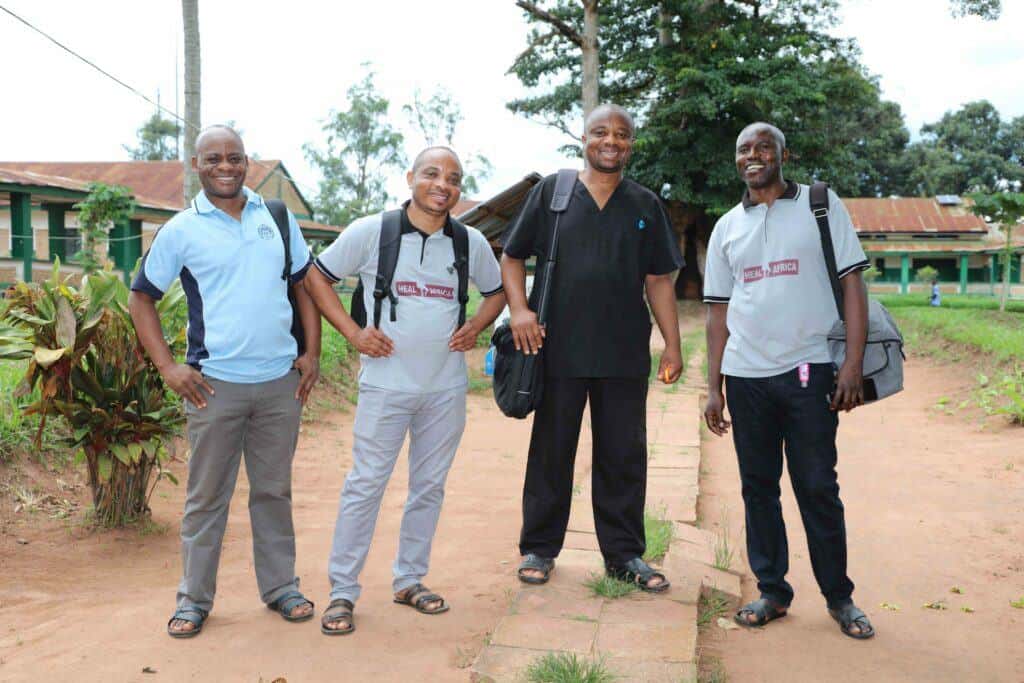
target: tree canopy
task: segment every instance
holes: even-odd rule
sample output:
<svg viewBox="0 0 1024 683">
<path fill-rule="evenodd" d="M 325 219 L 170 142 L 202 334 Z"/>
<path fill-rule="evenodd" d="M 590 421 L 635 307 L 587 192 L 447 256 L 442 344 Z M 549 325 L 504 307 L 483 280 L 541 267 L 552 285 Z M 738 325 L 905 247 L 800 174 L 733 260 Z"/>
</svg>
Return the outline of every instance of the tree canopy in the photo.
<svg viewBox="0 0 1024 683">
<path fill-rule="evenodd" d="M 137 134 L 138 146 L 133 148 L 127 145 L 123 146 L 134 161 L 162 161 L 178 159 L 178 137 L 180 129 L 178 123 L 163 117 L 158 110 L 138 129 Z"/>
<path fill-rule="evenodd" d="M 601 0 L 600 13 L 601 100 L 620 103 L 635 113 L 639 122 L 634 158 L 628 173 L 665 197 L 717 215 L 736 203 L 739 188 L 733 161 L 736 134 L 748 123 L 766 119 L 785 131 L 792 155 L 786 174 L 797 181 L 826 180 L 843 196 L 935 193 L 939 184 L 927 184 L 925 166 L 956 168 L 939 178 L 963 175 L 966 183 L 949 187 L 950 194 L 989 186 L 999 178 L 1015 179 L 1009 160 L 1023 156 L 1014 134 L 1024 129 L 1024 121 L 999 125 L 1000 151 L 983 149 L 984 132 L 971 141 L 962 141 L 937 123 L 925 129 L 921 146 L 907 147 L 910 139 L 899 105 L 882 99 L 877 80 L 861 65 L 856 43 L 832 36 L 839 0 Z M 582 30 L 583 8 L 579 0 L 553 0 L 525 14 L 534 26 L 527 47 L 509 68 L 532 92 L 507 104 L 512 111 L 541 120 L 578 139 L 580 128 L 581 59 L 579 47 L 557 23 L 572 31 Z M 996 19 L 1002 6 L 996 0 L 952 1 L 952 12 Z M 985 176 L 983 167 L 997 157 L 1005 161 Z"/>
<path fill-rule="evenodd" d="M 320 171 L 319 194 L 313 203 L 317 219 L 335 225 L 345 226 L 358 217 L 381 211 L 388 200 L 386 171 L 390 168 L 400 168 L 404 163 L 402 148 L 403 137 L 388 121 L 389 101 L 376 91 L 373 72 L 368 72 L 362 80 L 347 90 L 348 110 L 332 111 L 325 121 L 322 129 L 327 136 L 323 148 L 307 143 L 303 148 L 310 163 Z"/>
</svg>

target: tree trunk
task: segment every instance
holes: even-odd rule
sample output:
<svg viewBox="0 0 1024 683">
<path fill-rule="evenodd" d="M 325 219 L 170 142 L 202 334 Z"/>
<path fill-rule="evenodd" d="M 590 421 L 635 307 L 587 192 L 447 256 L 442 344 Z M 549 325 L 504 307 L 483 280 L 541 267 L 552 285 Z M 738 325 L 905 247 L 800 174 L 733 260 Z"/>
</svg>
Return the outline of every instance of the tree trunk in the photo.
<svg viewBox="0 0 1024 683">
<path fill-rule="evenodd" d="M 185 101 L 184 150 L 184 199 L 183 206 L 187 205 L 200 189 L 198 178 L 192 170 L 191 161 L 195 154 L 195 142 L 201 127 L 201 109 L 200 44 L 198 17 L 198 0 L 182 0 L 185 61 L 184 87 Z"/>
<path fill-rule="evenodd" d="M 1008 224 L 1004 226 L 1006 233 L 1006 246 L 1003 255 L 1003 266 L 1002 291 L 1000 301 L 1000 311 L 1005 312 L 1009 293 L 1012 265 L 1013 252 L 1012 251 L 1012 226 Z"/>
<path fill-rule="evenodd" d="M 584 119 L 597 107 L 599 100 L 599 55 L 598 32 L 598 0 L 583 0 L 584 12 L 584 18 L 582 54 L 582 99 Z"/>
<path fill-rule="evenodd" d="M 662 2 L 659 12 L 659 25 L 658 29 L 659 45 L 663 47 L 668 47 L 672 45 L 671 12 L 666 8 L 666 4 Z"/>
</svg>

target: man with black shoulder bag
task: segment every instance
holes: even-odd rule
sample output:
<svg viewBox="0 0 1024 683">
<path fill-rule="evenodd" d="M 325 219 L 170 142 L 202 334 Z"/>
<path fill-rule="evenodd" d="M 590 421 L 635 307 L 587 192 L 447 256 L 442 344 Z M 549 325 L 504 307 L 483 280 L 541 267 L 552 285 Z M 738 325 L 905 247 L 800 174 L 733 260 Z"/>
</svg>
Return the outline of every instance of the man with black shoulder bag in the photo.
<svg viewBox="0 0 1024 683">
<path fill-rule="evenodd" d="M 645 550 L 643 518 L 647 476 L 646 401 L 651 362 L 650 343 L 652 311 L 666 344 L 657 373 L 662 382 L 676 382 L 682 368 L 678 320 L 671 274 L 683 263 L 671 226 L 657 195 L 622 175 L 634 142 L 633 118 L 621 107 L 603 104 L 587 117 L 583 139 L 585 170 L 549 176 L 533 188 L 504 243 L 502 278 L 512 315 L 509 328 L 497 337 L 495 369 L 496 397 L 505 413 L 521 418 L 535 408 L 523 497 L 523 523 L 519 547 L 524 559 L 517 572 L 521 582 L 538 584 L 547 582 L 564 541 L 572 498 L 574 463 L 584 409 L 589 401 L 594 438 L 592 498 L 597 536 L 608 574 L 637 584 L 643 591 L 662 592 L 670 588 L 668 579 L 641 560 Z M 528 301 L 525 290 L 526 259 L 537 257 L 539 274 Z"/>
<path fill-rule="evenodd" d="M 788 568 L 788 548 L 780 498 L 783 450 L 806 532 L 814 575 L 831 614 L 845 635 L 863 640 L 876 633 L 866 614 L 852 603 L 854 585 L 847 575 L 846 521 L 836 473 L 838 414 L 902 389 L 902 340 L 891 319 L 876 301 L 869 303 L 860 271 L 869 267 L 848 213 L 839 198 L 822 183 L 809 187 L 783 179 L 782 168 L 789 156 L 783 132 L 769 123 L 753 123 L 739 133 L 735 151 L 736 167 L 747 188 L 740 202 L 717 222 L 708 244 L 704 289 L 707 311 L 708 397 L 704 415 L 709 430 L 720 437 L 732 428 L 742 484 L 749 560 L 761 597 L 742 607 L 733 618 L 744 627 L 762 626 L 786 615 L 795 593 L 785 578 Z M 731 422 L 723 418 L 727 398 Z"/>
</svg>

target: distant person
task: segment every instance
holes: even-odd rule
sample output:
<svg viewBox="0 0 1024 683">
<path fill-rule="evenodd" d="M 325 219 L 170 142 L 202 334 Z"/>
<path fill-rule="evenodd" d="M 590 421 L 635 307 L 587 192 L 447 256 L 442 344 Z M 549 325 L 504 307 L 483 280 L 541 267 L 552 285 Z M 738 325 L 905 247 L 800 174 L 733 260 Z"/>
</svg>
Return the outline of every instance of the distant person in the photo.
<svg viewBox="0 0 1024 683">
<path fill-rule="evenodd" d="M 366 560 L 385 489 L 405 438 L 409 434 L 409 487 L 393 570 L 394 601 L 431 616 L 448 611 L 448 602 L 421 583 L 428 572 L 431 548 L 443 501 L 445 482 L 465 427 L 468 380 L 465 353 L 475 347 L 478 335 L 493 322 L 505 305 L 498 263 L 486 238 L 474 228 L 460 225 L 449 214 L 460 198 L 464 170 L 457 155 L 446 147 L 430 147 L 419 153 L 406 177 L 412 197 L 398 210 L 364 217 L 349 225 L 316 260 L 305 284 L 321 312 L 361 354 L 358 401 L 353 431 L 352 465 L 341 496 L 328 570 L 331 585 L 330 604 L 322 616 L 321 631 L 327 635 L 345 635 L 355 630 L 354 608 L 362 590 L 358 580 Z M 374 312 L 374 293 L 384 221 L 400 221 L 400 246 L 390 292 L 381 292 L 378 328 L 369 314 L 363 328 L 345 310 L 330 284 L 357 274 L 364 284 L 364 311 Z M 459 267 L 455 251 L 456 229 L 468 232 L 468 276 L 485 297 L 475 316 L 459 327 Z"/>
<path fill-rule="evenodd" d="M 546 257 L 556 216 L 549 209 L 557 175 L 549 176 L 532 189 L 505 243 L 501 269 L 511 311 L 511 324 L 516 348 L 532 354 L 545 345 L 543 397 L 534 417 L 523 494 L 523 521 L 519 549 L 524 558 L 517 571 L 521 582 L 546 583 L 564 543 L 572 500 L 573 472 L 584 408 L 589 401 L 593 434 L 593 507 L 598 540 L 608 574 L 628 581 L 651 593 L 668 590 L 669 580 L 642 560 L 646 547 L 643 519 L 647 480 L 646 404 L 650 366 L 651 311 L 666 343 L 657 371 L 660 381 L 674 383 L 683 369 L 672 273 L 683 265 L 677 242 L 659 197 L 623 174 L 633 148 L 635 128 L 632 115 L 616 105 L 600 105 L 586 119 L 583 140 L 585 168 L 578 176 L 568 208 L 558 221 L 557 261 L 547 323 L 542 329 L 527 299 L 525 261 L 532 256 Z"/>
<path fill-rule="evenodd" d="M 184 514 L 181 524 L 183 575 L 178 591 L 177 608 L 166 629 L 175 639 L 198 635 L 213 605 L 221 547 L 241 458 L 245 454 L 256 577 L 262 600 L 289 621 L 303 621 L 313 616 L 313 604 L 298 591 L 299 580 L 295 575 L 295 537 L 292 516 L 291 472 L 302 407 L 319 375 L 320 317 L 301 284 L 310 264 L 309 253 L 294 217 L 288 214 L 292 268 L 288 280 L 283 279 L 284 246 L 274 218 L 259 195 L 243 186 L 249 164 L 242 140 L 231 127 L 213 126 L 200 133 L 192 163 L 203 188 L 189 206 L 160 229 L 133 283 L 128 305 L 140 340 L 169 388 L 184 398 L 191 452 Z M 183 364 L 176 363 L 164 339 L 154 303 L 179 276 L 186 296 L 189 316 L 187 356 Z M 293 312 L 288 297 L 289 288 L 294 292 L 304 334 L 305 350 L 301 355 L 291 329 Z"/>
<path fill-rule="evenodd" d="M 932 279 L 931 285 L 930 306 L 937 307 L 941 306 L 941 292 L 938 283 L 937 279 Z"/>
<path fill-rule="evenodd" d="M 852 603 L 854 585 L 847 575 L 847 547 L 843 505 L 838 495 L 836 436 L 839 410 L 849 411 L 863 402 L 862 365 L 867 329 L 867 300 L 861 272 L 869 266 L 846 209 L 830 190 L 830 228 L 844 300 L 847 329 L 847 357 L 837 376 L 825 340 L 838 315 L 822 250 L 819 230 L 810 208 L 808 187 L 783 179 L 783 166 L 789 157 L 784 134 L 772 124 L 754 123 L 743 129 L 736 142 L 735 163 L 746 188 L 741 202 L 717 221 L 708 246 L 704 292 L 707 305 L 708 398 L 705 409 L 706 424 L 715 435 L 724 435 L 732 425 L 745 505 L 748 557 L 761 597 L 740 608 L 734 619 L 743 626 L 761 626 L 786 615 L 794 597 L 793 589 L 785 579 L 789 567 L 788 547 L 780 500 L 780 481 L 785 451 L 790 477 L 806 532 L 813 571 L 828 608 L 844 634 L 861 640 L 876 633 L 866 615 Z M 724 419 L 725 398 L 732 421 Z"/>
</svg>

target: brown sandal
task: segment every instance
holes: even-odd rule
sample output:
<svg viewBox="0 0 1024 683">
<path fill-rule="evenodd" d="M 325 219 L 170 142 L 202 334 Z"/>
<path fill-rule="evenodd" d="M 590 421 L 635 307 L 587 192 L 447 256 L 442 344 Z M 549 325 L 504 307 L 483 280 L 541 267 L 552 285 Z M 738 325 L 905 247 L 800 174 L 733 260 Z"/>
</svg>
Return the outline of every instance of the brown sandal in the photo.
<svg viewBox="0 0 1024 683">
<path fill-rule="evenodd" d="M 430 591 L 427 587 L 420 583 L 417 583 L 401 592 L 402 597 L 398 597 L 398 593 L 394 598 L 394 602 L 400 604 L 409 605 L 421 613 L 430 615 L 439 614 L 448 611 L 449 607 L 445 600 L 440 596 Z M 427 608 L 425 605 L 432 602 L 440 602 L 440 605 L 434 608 Z"/>
<path fill-rule="evenodd" d="M 344 599 L 334 599 L 330 604 L 323 614 L 321 622 L 321 630 L 323 634 L 332 636 L 339 635 L 346 635 L 352 633 L 355 629 L 354 614 L 353 616 L 354 605 L 351 601 Z M 327 626 L 328 623 L 345 620 L 348 622 L 348 626 L 344 628 L 331 628 Z"/>
</svg>

